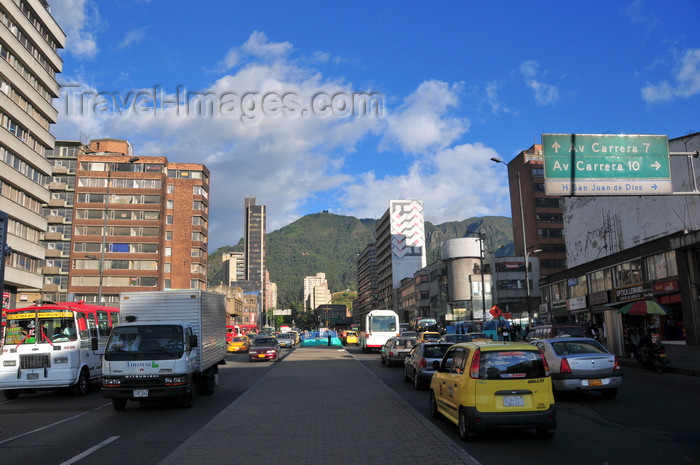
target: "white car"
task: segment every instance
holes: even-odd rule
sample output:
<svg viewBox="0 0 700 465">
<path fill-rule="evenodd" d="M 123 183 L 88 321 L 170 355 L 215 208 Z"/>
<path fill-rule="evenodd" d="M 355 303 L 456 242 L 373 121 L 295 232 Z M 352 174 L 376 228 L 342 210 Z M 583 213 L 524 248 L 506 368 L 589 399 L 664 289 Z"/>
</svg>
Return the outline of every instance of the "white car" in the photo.
<svg viewBox="0 0 700 465">
<path fill-rule="evenodd" d="M 604 346 L 594 339 L 577 337 L 563 337 L 537 340 L 530 342 L 543 352 L 551 372 L 552 383 L 555 391 L 599 391 L 606 398 L 614 398 L 617 394 L 618 390 L 622 383 L 622 373 L 618 358 L 615 354 L 609 352 Z"/>
</svg>

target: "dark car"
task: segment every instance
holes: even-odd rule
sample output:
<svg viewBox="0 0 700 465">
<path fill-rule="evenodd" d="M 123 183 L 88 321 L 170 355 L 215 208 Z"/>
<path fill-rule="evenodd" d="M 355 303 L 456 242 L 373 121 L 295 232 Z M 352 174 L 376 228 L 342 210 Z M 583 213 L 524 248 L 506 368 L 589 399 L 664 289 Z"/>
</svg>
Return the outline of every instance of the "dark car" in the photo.
<svg viewBox="0 0 700 465">
<path fill-rule="evenodd" d="M 270 336 L 258 335 L 251 343 L 249 350 L 249 357 L 250 361 L 263 360 L 270 360 L 275 361 L 279 360 L 280 353 L 281 351 L 279 343 L 276 337 Z"/>
<path fill-rule="evenodd" d="M 404 361 L 404 371 L 403 373 L 404 381 L 408 382 L 412 381 L 415 389 L 419 390 L 427 386 L 434 373 L 433 362 L 441 360 L 449 347 L 453 346 L 453 342 L 423 342 L 415 345 L 406 357 Z"/>
<path fill-rule="evenodd" d="M 452 343 L 471 342 L 472 340 L 470 336 L 466 334 L 445 334 L 438 339 L 438 342 L 450 342 Z"/>
</svg>

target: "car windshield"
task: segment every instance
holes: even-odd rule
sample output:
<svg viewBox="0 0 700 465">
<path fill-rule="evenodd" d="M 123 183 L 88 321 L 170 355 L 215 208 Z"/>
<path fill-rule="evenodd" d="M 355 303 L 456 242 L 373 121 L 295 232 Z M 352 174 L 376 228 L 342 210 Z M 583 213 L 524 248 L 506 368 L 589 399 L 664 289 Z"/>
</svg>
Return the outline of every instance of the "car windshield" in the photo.
<svg viewBox="0 0 700 465">
<path fill-rule="evenodd" d="M 395 340 L 395 346 L 397 347 L 408 348 L 412 347 L 415 343 L 415 341 L 411 339 L 404 339 L 402 340 Z"/>
<path fill-rule="evenodd" d="M 442 345 L 429 345 L 424 347 L 424 352 L 423 356 L 426 358 L 442 358 L 450 346 L 446 344 Z"/>
<path fill-rule="evenodd" d="M 233 342 L 245 342 L 245 339 L 242 337 L 234 337 L 233 340 Z"/>
<path fill-rule="evenodd" d="M 252 345 L 257 346 L 269 346 L 274 345 L 276 344 L 276 340 L 275 338 L 263 337 L 258 337 L 253 340 Z"/>
<path fill-rule="evenodd" d="M 545 372 L 544 365 L 541 353 L 537 350 L 518 350 L 486 351 L 482 350 L 480 356 L 479 379 L 518 379 L 541 378 L 545 376 Z"/>
<path fill-rule="evenodd" d="M 553 342 L 552 346 L 556 354 L 561 356 L 577 354 L 600 353 L 608 353 L 597 341 L 566 341 L 564 342 Z"/>
</svg>

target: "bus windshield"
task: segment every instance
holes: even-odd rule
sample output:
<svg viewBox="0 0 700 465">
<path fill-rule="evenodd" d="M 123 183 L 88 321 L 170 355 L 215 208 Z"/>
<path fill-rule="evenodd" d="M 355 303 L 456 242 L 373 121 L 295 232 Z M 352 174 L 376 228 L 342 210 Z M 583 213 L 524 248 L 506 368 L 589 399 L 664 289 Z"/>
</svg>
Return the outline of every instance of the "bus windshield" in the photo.
<svg viewBox="0 0 700 465">
<path fill-rule="evenodd" d="M 389 331 L 393 332 L 397 330 L 397 322 L 395 316 L 374 316 L 371 318 L 370 325 L 371 331 Z"/>
<path fill-rule="evenodd" d="M 78 337 L 72 312 L 52 312 L 49 316 L 45 316 L 41 313 L 38 315 L 33 312 L 9 314 L 5 334 L 5 344 L 10 345 L 63 342 L 76 341 Z"/>
<path fill-rule="evenodd" d="M 184 340 L 182 327 L 178 325 L 149 325 L 145 326 L 127 326 L 115 327 L 109 340 L 105 354 L 105 359 L 109 361 L 140 360 L 147 359 L 151 360 L 176 359 L 182 357 L 184 349 Z"/>
</svg>

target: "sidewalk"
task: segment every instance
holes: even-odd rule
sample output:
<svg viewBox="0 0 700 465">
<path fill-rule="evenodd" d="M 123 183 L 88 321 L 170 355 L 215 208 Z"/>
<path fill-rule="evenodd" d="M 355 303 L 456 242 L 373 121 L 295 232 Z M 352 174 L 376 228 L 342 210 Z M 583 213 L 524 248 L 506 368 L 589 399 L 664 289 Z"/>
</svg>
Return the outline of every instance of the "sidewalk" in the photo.
<svg viewBox="0 0 700 465">
<path fill-rule="evenodd" d="M 328 464 L 349 461 L 358 465 L 371 464 L 383 465 L 414 463 L 418 452 L 421 457 L 429 457 L 429 463 L 478 465 L 478 462 L 390 389 L 350 354 L 340 347 L 298 347 L 277 364 L 254 385 L 163 461 L 159 465 L 203 463 L 230 463 L 243 457 L 246 465 L 268 465 L 274 463 Z M 233 429 L 232 418 L 246 418 L 245 427 Z"/>
<path fill-rule="evenodd" d="M 700 346 L 687 346 L 684 342 L 668 341 L 663 341 L 666 352 L 670 362 L 666 367 L 666 371 L 670 373 L 675 373 L 690 376 L 700 377 Z M 637 367 L 637 361 L 633 358 L 620 358 L 620 364 L 624 367 Z"/>
</svg>

